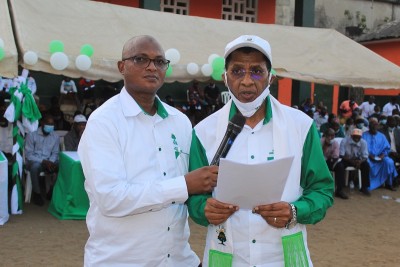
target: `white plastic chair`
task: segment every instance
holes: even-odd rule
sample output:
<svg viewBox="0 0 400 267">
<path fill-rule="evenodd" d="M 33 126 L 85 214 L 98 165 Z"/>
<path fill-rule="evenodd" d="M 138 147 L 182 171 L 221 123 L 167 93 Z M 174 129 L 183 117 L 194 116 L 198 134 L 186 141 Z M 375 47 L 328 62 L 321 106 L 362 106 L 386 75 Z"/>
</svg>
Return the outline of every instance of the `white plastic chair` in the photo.
<svg viewBox="0 0 400 267">
<path fill-rule="evenodd" d="M 230 99 L 230 95 L 228 91 L 225 91 L 221 92 L 221 100 L 223 104 L 226 104 Z"/>
<path fill-rule="evenodd" d="M 65 151 L 64 136 L 69 132 L 65 130 L 55 130 L 57 131 L 53 131 L 60 137 L 60 151 Z"/>
<path fill-rule="evenodd" d="M 347 187 L 349 178 L 349 173 L 352 171 L 358 171 L 358 179 L 358 181 L 359 179 L 358 186 L 360 190 L 362 186 L 362 179 L 361 170 L 359 169 L 357 170 L 355 167 L 349 166 L 345 168 L 345 184 Z"/>
</svg>

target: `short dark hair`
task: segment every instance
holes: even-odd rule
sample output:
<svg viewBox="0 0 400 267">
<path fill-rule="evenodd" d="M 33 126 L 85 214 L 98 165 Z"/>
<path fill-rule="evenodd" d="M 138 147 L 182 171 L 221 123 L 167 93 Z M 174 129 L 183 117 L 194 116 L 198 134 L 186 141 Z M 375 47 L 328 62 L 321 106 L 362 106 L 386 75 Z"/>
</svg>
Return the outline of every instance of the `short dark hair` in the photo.
<svg viewBox="0 0 400 267">
<path fill-rule="evenodd" d="M 241 47 L 229 54 L 227 58 L 225 60 L 225 69 L 227 69 L 230 62 L 232 53 L 236 51 L 238 51 L 242 52 L 246 54 L 248 54 L 252 52 L 258 52 L 262 53 L 262 52 L 254 48 L 250 47 Z M 265 59 L 268 71 L 269 73 L 271 70 L 271 63 L 269 59 L 263 54 L 264 58 Z"/>
</svg>

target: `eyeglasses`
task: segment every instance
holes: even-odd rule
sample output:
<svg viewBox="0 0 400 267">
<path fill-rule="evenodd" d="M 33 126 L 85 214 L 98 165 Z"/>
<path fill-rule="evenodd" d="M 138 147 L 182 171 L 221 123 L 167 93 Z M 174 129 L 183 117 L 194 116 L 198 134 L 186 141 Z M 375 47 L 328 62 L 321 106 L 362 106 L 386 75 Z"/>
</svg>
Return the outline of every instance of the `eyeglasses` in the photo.
<svg viewBox="0 0 400 267">
<path fill-rule="evenodd" d="M 168 68 L 170 61 L 162 58 L 149 59 L 151 58 L 140 56 L 134 56 L 127 58 L 121 60 L 123 61 L 128 60 L 132 60 L 135 66 L 142 68 L 146 68 L 151 64 L 149 63 L 153 62 L 157 69 L 164 71 Z"/>
<path fill-rule="evenodd" d="M 247 71 L 244 69 L 234 69 L 230 71 L 231 76 L 236 79 L 241 79 L 245 77 L 246 73 L 249 73 L 252 80 L 259 80 L 266 76 L 265 75 L 266 71 L 261 69 L 252 69 L 248 71 Z"/>
</svg>

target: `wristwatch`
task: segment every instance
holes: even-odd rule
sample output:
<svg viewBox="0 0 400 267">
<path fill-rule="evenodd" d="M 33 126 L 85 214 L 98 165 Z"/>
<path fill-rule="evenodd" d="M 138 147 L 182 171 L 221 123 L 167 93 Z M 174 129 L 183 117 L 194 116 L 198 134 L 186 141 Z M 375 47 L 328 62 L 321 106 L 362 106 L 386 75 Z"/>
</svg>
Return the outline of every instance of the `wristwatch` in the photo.
<svg viewBox="0 0 400 267">
<path fill-rule="evenodd" d="M 287 228 L 285 229 L 292 229 L 297 223 L 297 210 L 296 208 L 293 204 L 289 203 L 291 210 L 292 215 L 292 219 L 290 219 L 287 223 L 285 227 Z"/>
</svg>

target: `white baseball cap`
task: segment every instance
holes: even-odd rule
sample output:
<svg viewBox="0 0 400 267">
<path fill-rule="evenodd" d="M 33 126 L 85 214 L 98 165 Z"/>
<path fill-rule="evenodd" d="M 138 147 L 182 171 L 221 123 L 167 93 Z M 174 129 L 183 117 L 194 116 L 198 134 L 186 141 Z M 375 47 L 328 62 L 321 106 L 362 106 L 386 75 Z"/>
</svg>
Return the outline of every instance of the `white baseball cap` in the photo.
<svg viewBox="0 0 400 267">
<path fill-rule="evenodd" d="M 77 123 L 87 122 L 87 120 L 85 116 L 81 114 L 79 114 L 74 117 L 74 122 Z"/>
<path fill-rule="evenodd" d="M 225 59 L 234 51 L 240 48 L 245 47 L 250 47 L 255 49 L 259 51 L 265 55 L 268 59 L 272 66 L 272 62 L 271 47 L 269 43 L 269 42 L 257 36 L 253 35 L 242 35 L 226 45 L 225 50 L 224 57 Z"/>
</svg>

